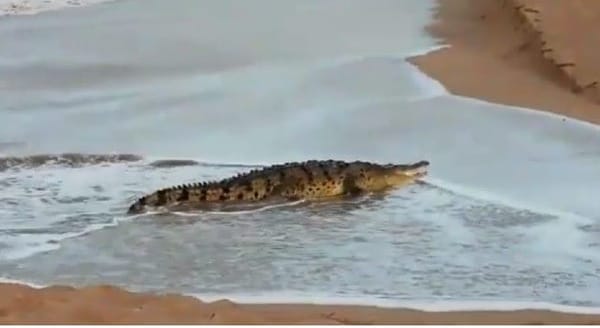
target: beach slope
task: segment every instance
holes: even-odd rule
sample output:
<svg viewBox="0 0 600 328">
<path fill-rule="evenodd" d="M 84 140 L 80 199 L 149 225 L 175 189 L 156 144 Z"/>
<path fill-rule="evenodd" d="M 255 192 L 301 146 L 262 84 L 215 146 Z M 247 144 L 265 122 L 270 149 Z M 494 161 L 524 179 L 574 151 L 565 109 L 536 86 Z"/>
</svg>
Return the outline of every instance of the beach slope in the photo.
<svg viewBox="0 0 600 328">
<path fill-rule="evenodd" d="M 593 123 L 600 124 L 600 65 L 597 60 L 600 56 L 600 33 L 594 33 L 600 23 L 600 2 L 584 0 L 554 1 L 535 0 L 453 0 L 440 2 L 435 14 L 436 20 L 426 29 L 450 47 L 408 59 L 427 74 L 438 80 L 453 94 L 482 99 L 497 103 L 545 110 Z"/>
</svg>

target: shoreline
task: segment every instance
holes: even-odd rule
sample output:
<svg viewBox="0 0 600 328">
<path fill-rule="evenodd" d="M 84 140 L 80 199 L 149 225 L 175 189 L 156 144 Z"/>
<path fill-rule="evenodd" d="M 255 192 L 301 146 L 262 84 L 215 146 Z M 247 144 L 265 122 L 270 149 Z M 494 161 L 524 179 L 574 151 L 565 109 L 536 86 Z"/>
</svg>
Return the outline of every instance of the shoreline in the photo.
<svg viewBox="0 0 600 328">
<path fill-rule="evenodd" d="M 314 302 L 282 302 L 266 301 L 258 303 L 242 302 L 233 302 L 227 299 L 215 297 L 209 301 L 189 295 L 131 292 L 119 287 L 107 285 L 96 285 L 77 288 L 59 285 L 44 287 L 5 280 L 0 285 L 0 324 L 98 324 L 280 324 L 600 324 L 600 308 L 587 308 L 558 306 L 554 309 L 536 308 L 533 303 L 518 305 L 506 301 L 501 309 L 462 310 L 435 306 L 435 302 L 422 304 L 427 309 L 416 309 L 422 306 L 399 307 L 375 305 L 335 304 Z M 569 312 L 565 309 L 581 309 L 580 313 Z"/>
<path fill-rule="evenodd" d="M 583 2 L 579 0 L 558 3 L 535 0 L 466 0 L 444 1 L 438 0 L 433 22 L 426 27 L 427 32 L 448 46 L 428 53 L 409 57 L 407 61 L 415 65 L 424 73 L 442 84 L 451 94 L 488 101 L 500 104 L 521 107 L 558 114 L 595 124 L 600 124 L 600 87 L 595 78 L 600 79 L 600 65 L 596 65 L 593 59 L 600 55 L 600 51 L 594 47 L 594 36 L 586 32 L 594 23 L 594 17 L 586 14 L 585 10 L 600 11 L 600 3 Z"/>
<path fill-rule="evenodd" d="M 414 310 L 426 312 L 466 312 L 491 311 L 504 312 L 526 310 L 537 310 L 571 314 L 600 315 L 600 306 L 584 306 L 532 301 L 467 300 L 396 300 L 373 297 L 317 295 L 310 293 L 287 291 L 273 292 L 227 294 L 201 293 L 175 293 L 181 296 L 194 298 L 203 302 L 211 303 L 226 300 L 239 304 L 256 305 L 292 304 L 297 305 L 334 306 L 345 306 L 374 307 L 386 309 L 399 309 Z M 27 287 L 35 289 L 53 288 L 57 286 L 75 289 L 105 287 L 115 288 L 132 293 L 160 295 L 165 293 L 153 292 L 147 292 L 132 290 L 122 286 L 107 284 L 93 284 L 81 286 L 73 286 L 67 287 L 61 284 L 55 284 L 43 285 L 20 280 L 0 277 L 0 289 L 7 285 L 14 285 Z M 282 298 L 282 294 L 288 295 Z"/>
</svg>

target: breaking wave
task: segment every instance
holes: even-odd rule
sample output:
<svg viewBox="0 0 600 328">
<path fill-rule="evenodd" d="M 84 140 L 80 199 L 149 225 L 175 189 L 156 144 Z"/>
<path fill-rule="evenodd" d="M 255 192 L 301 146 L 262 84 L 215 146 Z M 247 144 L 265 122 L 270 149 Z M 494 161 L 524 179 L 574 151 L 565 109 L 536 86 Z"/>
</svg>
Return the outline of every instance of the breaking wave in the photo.
<svg viewBox="0 0 600 328">
<path fill-rule="evenodd" d="M 48 165 L 56 165 L 70 167 L 79 167 L 89 165 L 95 165 L 109 163 L 136 162 L 144 159 L 141 156 L 133 154 L 94 154 L 72 153 L 63 153 L 59 154 L 45 154 L 31 155 L 20 157 L 13 156 L 9 157 L 0 157 L 0 171 L 4 171 L 13 168 L 35 168 Z"/>
<path fill-rule="evenodd" d="M 0 157 L 0 172 L 12 169 L 30 169 L 45 166 L 57 166 L 61 167 L 72 168 L 104 164 L 131 163 L 139 163 L 152 168 L 172 168 L 190 166 L 217 167 L 222 168 L 259 168 L 265 166 L 258 164 L 230 163 L 209 162 L 192 159 L 171 159 L 167 158 L 163 159 L 150 159 L 140 155 L 129 153 L 101 154 L 75 153 L 60 153 L 58 154 L 38 154 L 23 156 L 8 156 Z"/>
<path fill-rule="evenodd" d="M 170 168 L 188 166 L 218 167 L 221 168 L 257 168 L 264 167 L 264 165 L 254 164 L 232 163 L 211 162 L 201 161 L 193 159 L 158 159 L 150 162 L 148 166 L 156 168 Z"/>
</svg>

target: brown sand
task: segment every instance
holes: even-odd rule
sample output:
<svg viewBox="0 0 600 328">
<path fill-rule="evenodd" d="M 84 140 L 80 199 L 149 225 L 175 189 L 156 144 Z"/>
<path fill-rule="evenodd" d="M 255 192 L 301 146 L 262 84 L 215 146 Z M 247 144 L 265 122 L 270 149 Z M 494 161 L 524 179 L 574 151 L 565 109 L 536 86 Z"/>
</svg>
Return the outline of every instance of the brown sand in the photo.
<svg viewBox="0 0 600 328">
<path fill-rule="evenodd" d="M 470 97 L 479 98 L 498 103 L 534 108 L 545 110 L 598 124 L 600 120 L 600 84 L 600 33 L 596 32 L 600 24 L 600 1 L 591 0 L 440 0 L 436 15 L 437 20 L 427 28 L 429 32 L 451 46 L 428 54 L 408 59 L 427 74 L 440 81 L 451 93 Z"/>
<path fill-rule="evenodd" d="M 0 324 L 197 324 L 551 324 L 600 324 L 600 315 L 581 315 L 547 311 L 527 310 L 517 311 L 431 312 L 363 306 L 346 306 L 291 304 L 270 304 L 260 305 L 238 304 L 223 300 L 209 303 L 205 303 L 191 297 L 176 295 L 161 295 L 145 293 L 134 293 L 112 286 L 92 286 L 78 289 L 64 286 L 55 286 L 38 289 L 18 284 L 0 284 Z"/>
</svg>

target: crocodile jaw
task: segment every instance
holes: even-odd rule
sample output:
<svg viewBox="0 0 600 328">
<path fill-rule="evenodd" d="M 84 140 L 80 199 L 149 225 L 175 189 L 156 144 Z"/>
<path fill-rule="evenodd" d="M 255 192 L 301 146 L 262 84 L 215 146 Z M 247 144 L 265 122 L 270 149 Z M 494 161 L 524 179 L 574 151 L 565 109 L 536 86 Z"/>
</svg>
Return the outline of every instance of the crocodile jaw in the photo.
<svg viewBox="0 0 600 328">
<path fill-rule="evenodd" d="M 421 178 L 427 175 L 428 174 L 428 170 L 430 163 L 427 161 L 419 161 L 419 162 L 409 165 L 408 165 L 398 168 L 397 172 L 416 179 Z"/>
</svg>

